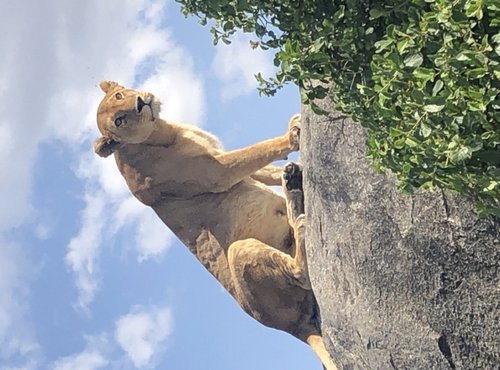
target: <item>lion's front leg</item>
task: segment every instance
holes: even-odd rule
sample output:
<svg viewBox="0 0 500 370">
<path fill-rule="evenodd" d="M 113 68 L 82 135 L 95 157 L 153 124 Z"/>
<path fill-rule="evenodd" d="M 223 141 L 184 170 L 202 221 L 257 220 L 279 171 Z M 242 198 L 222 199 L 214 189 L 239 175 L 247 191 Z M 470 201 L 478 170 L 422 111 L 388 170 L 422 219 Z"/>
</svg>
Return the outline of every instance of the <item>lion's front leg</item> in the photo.
<svg viewBox="0 0 500 370">
<path fill-rule="evenodd" d="M 300 115 L 294 115 L 290 121 L 288 132 L 283 136 L 261 142 L 245 148 L 219 154 L 215 158 L 223 168 L 222 173 L 219 174 L 220 179 L 228 189 L 245 178 L 254 174 L 258 171 L 276 160 L 285 159 L 290 153 L 299 149 L 300 131 Z"/>
<path fill-rule="evenodd" d="M 281 181 L 283 170 L 282 168 L 277 166 L 271 165 L 267 165 L 253 174 L 252 173 L 251 178 L 269 186 L 277 186 L 281 185 L 282 181 Z"/>
</svg>

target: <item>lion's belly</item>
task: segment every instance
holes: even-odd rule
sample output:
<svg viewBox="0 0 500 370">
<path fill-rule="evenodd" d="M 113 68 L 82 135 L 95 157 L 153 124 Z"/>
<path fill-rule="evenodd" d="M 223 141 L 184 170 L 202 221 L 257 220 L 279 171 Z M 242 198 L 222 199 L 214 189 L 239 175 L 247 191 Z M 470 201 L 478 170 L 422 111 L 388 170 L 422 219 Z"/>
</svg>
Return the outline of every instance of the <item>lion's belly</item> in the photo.
<svg viewBox="0 0 500 370">
<path fill-rule="evenodd" d="M 269 189 L 256 184 L 252 182 L 241 184 L 241 192 L 235 191 L 233 195 L 229 197 L 228 202 L 233 213 L 231 218 L 233 219 L 233 235 L 232 242 L 238 240 L 254 238 L 263 242 L 273 247 L 289 253 L 289 248 L 291 245 L 291 233 L 287 218 L 286 204 L 284 199 Z"/>
<path fill-rule="evenodd" d="M 191 249 L 196 249 L 196 241 L 203 232 L 208 232 L 213 235 L 225 252 L 234 241 L 250 238 L 254 238 L 283 251 L 290 253 L 291 241 L 291 234 L 287 219 L 285 202 L 283 198 L 266 188 L 249 180 L 236 185 L 230 191 L 217 194 L 204 194 L 188 200 L 184 200 L 177 198 L 165 199 L 153 207 L 158 215 L 181 240 Z"/>
</svg>

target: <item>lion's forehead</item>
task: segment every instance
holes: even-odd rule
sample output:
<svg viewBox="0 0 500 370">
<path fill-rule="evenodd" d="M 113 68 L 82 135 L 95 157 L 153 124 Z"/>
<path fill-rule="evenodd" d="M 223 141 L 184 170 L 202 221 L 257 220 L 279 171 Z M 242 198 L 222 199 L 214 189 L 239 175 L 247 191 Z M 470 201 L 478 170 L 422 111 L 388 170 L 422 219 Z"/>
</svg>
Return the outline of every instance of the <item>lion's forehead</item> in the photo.
<svg viewBox="0 0 500 370">
<path fill-rule="evenodd" d="M 111 115 L 121 110 L 134 109 L 136 104 L 136 98 L 141 94 L 135 90 L 125 89 L 117 89 L 112 93 L 105 96 L 101 102 L 98 108 L 98 114 L 104 114 Z M 124 99 L 118 100 L 114 99 L 114 96 L 118 91 L 124 95 Z"/>
</svg>

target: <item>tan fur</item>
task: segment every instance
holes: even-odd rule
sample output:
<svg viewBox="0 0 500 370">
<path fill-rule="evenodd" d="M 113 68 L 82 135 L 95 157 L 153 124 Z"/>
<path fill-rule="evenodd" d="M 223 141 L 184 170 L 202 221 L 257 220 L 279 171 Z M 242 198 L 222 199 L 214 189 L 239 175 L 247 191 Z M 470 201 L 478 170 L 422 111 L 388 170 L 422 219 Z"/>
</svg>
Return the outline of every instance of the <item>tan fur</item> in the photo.
<svg viewBox="0 0 500 370">
<path fill-rule="evenodd" d="M 265 325 L 288 332 L 311 345 L 328 370 L 336 369 L 333 360 L 326 361 L 324 347 L 317 320 L 317 306 L 308 278 L 303 235 L 304 219 L 288 208 L 285 199 L 266 186 L 281 184 L 281 170 L 269 164 L 286 156 L 298 148 L 299 116 L 292 117 L 288 132 L 282 136 L 241 149 L 225 152 L 215 137 L 195 127 L 159 119 L 159 104 L 152 94 L 125 88 L 114 82 L 106 81 L 100 84 L 106 94 L 98 108 L 97 121 L 102 137 L 96 141 L 95 151 L 103 157 L 114 152 L 117 165 L 133 194 L 143 203 L 152 207 L 163 221 L 234 297 L 246 312 Z"/>
</svg>

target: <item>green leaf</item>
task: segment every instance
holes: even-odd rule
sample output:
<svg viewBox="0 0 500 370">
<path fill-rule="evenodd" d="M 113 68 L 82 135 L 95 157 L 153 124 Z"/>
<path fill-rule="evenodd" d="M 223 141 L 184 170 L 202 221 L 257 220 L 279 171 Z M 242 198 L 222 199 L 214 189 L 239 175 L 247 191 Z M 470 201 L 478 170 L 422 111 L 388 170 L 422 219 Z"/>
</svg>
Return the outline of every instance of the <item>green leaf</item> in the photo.
<svg viewBox="0 0 500 370">
<path fill-rule="evenodd" d="M 436 56 L 433 61 L 435 66 L 439 68 L 440 67 L 441 67 L 448 62 L 448 59 L 444 56 Z"/>
<path fill-rule="evenodd" d="M 470 0 L 466 2 L 465 7 L 466 12 L 465 13 L 467 17 L 474 17 L 478 19 L 478 20 L 482 19 L 483 15 L 482 8 L 482 0 Z"/>
<path fill-rule="evenodd" d="M 333 18 L 333 22 L 336 23 L 341 19 L 344 17 L 345 11 L 345 7 L 344 5 L 340 5 L 339 9 L 334 13 Z"/>
<path fill-rule="evenodd" d="M 471 57 L 470 56 L 471 52 L 469 51 L 463 51 L 456 55 L 455 59 L 462 62 L 471 61 Z"/>
<path fill-rule="evenodd" d="M 393 40 L 389 39 L 384 39 L 386 40 L 381 40 L 376 42 L 374 45 L 376 49 L 376 52 L 379 53 L 384 50 L 388 47 L 393 44 Z"/>
<path fill-rule="evenodd" d="M 412 39 L 406 38 L 398 42 L 397 43 L 397 49 L 400 54 L 403 54 L 407 47 L 412 46 L 414 45 L 414 41 Z"/>
<path fill-rule="evenodd" d="M 484 140 L 488 140 L 489 138 L 494 137 L 495 133 L 492 131 L 487 131 L 481 134 L 481 138 Z"/>
<path fill-rule="evenodd" d="M 475 68 L 468 71 L 466 73 L 467 76 L 472 79 L 476 79 L 485 76 L 488 71 L 486 68 L 482 67 L 478 68 Z"/>
<path fill-rule="evenodd" d="M 417 145 L 418 147 L 418 143 L 414 140 L 410 138 L 406 138 L 405 143 L 408 146 L 412 148 L 416 147 Z"/>
<path fill-rule="evenodd" d="M 433 96 L 436 96 L 441 89 L 442 89 L 444 85 L 443 81 L 439 79 L 439 80 L 436 81 L 433 88 L 432 93 Z"/>
<path fill-rule="evenodd" d="M 416 68 L 413 72 L 413 74 L 417 79 L 428 81 L 433 79 L 434 77 L 434 70 L 429 68 L 418 67 L 420 68 Z"/>
<path fill-rule="evenodd" d="M 379 9 L 373 8 L 375 9 L 371 9 L 369 13 L 370 17 L 371 20 L 379 18 L 384 16 L 387 15 L 387 12 Z"/>
<path fill-rule="evenodd" d="M 458 163 L 470 158 L 472 153 L 468 147 L 463 147 L 456 151 L 454 152 L 450 158 L 451 161 L 455 163 Z"/>
<path fill-rule="evenodd" d="M 403 148 L 405 143 L 405 139 L 403 138 L 401 138 L 397 140 L 394 143 L 394 147 L 397 149 L 401 149 Z"/>
<path fill-rule="evenodd" d="M 402 135 L 403 133 L 402 131 L 396 128 L 392 127 L 391 127 L 389 132 L 391 137 L 392 138 L 396 138 Z"/>
<path fill-rule="evenodd" d="M 233 29 L 234 27 L 234 23 L 230 21 L 228 21 L 223 24 L 223 31 L 226 32 L 227 32 Z"/>
<path fill-rule="evenodd" d="M 403 166 L 403 173 L 408 174 L 411 170 L 413 168 L 411 164 L 407 163 L 406 162 Z"/>
<path fill-rule="evenodd" d="M 420 135 L 425 138 L 427 138 L 432 133 L 432 129 L 430 127 L 423 123 L 421 123 L 420 128 Z"/>
<path fill-rule="evenodd" d="M 427 99 L 427 103 L 423 108 L 426 112 L 433 113 L 435 113 L 440 111 L 445 107 L 446 99 L 440 96 L 436 96 L 429 99 Z"/>
<path fill-rule="evenodd" d="M 481 101 L 468 101 L 467 103 L 467 107 L 470 111 L 474 111 L 483 112 L 485 111 L 487 107 L 485 103 Z"/>
<path fill-rule="evenodd" d="M 423 57 L 421 53 L 413 53 L 409 55 L 404 59 L 404 65 L 407 67 L 419 67 L 423 62 Z"/>
<path fill-rule="evenodd" d="M 496 186 L 500 184 L 500 182 L 496 181 L 490 181 L 489 185 L 484 188 L 483 191 L 490 191 L 494 190 Z"/>
<path fill-rule="evenodd" d="M 429 104 L 427 105 L 426 105 L 422 108 L 427 112 L 432 113 L 436 113 L 442 111 L 445 105 L 444 104 L 440 105 L 436 104 Z"/>
</svg>

